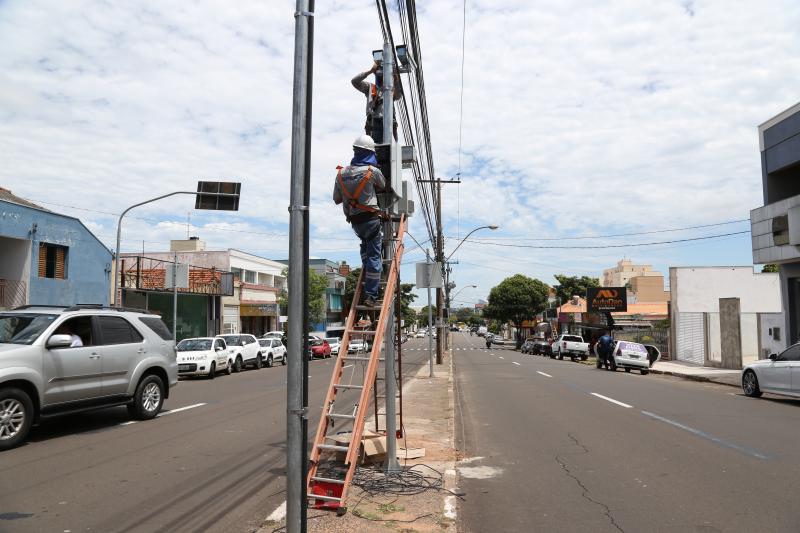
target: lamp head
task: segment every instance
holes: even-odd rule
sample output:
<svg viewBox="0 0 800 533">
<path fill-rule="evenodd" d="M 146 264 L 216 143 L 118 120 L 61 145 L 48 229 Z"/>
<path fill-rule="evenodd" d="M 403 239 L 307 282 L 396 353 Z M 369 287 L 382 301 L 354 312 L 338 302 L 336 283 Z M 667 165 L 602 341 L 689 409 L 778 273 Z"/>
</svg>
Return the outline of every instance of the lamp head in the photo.
<svg viewBox="0 0 800 533">
<path fill-rule="evenodd" d="M 499 229 L 499 226 L 495 224 L 493 224 L 488 226 L 488 228 L 491 230 L 495 230 Z"/>
</svg>

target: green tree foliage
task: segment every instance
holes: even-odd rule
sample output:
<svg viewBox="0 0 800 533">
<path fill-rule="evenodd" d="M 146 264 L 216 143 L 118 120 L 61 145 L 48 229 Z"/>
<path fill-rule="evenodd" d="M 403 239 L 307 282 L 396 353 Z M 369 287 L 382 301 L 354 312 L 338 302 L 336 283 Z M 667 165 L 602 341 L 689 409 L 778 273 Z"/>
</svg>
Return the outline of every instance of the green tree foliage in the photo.
<svg viewBox="0 0 800 533">
<path fill-rule="evenodd" d="M 539 280 L 519 274 L 504 279 L 500 284 L 491 289 L 486 307 L 484 309 L 484 317 L 502 322 L 503 323 L 510 322 L 519 329 L 523 321 L 531 319 L 546 308 L 549 287 Z"/>
<path fill-rule="evenodd" d="M 309 320 L 310 324 L 324 323 L 326 318 L 326 308 L 327 308 L 325 291 L 327 287 L 328 283 L 327 277 L 313 270 L 309 270 Z M 278 302 L 281 308 L 288 310 L 288 292 L 284 287 L 281 291 L 278 297 Z M 288 279 L 288 267 L 283 269 L 282 275 Z"/>
<path fill-rule="evenodd" d="M 418 324 L 423 327 L 429 327 L 428 318 L 428 306 L 426 306 L 421 309 L 417 315 Z M 433 324 L 435 325 L 437 319 L 438 311 L 437 307 L 435 305 L 431 305 Z"/>
<path fill-rule="evenodd" d="M 567 276 L 562 274 L 558 274 L 553 276 L 560 283 L 556 288 L 556 295 L 561 303 L 567 302 L 575 295 L 585 297 L 587 288 L 595 287 L 599 287 L 599 279 L 587 276 Z"/>
<path fill-rule="evenodd" d="M 417 295 L 412 292 L 415 285 L 407 283 L 401 283 L 400 287 L 401 313 L 408 326 L 415 321 L 416 315 L 410 307 L 411 303 L 416 299 Z M 357 283 L 361 272 L 361 268 L 356 268 L 351 270 L 346 279 L 344 301 L 345 311 L 351 307 Z"/>
<path fill-rule="evenodd" d="M 765 264 L 762 268 L 762 273 L 778 273 L 779 271 L 779 266 L 776 264 Z"/>
<path fill-rule="evenodd" d="M 473 309 L 468 307 L 461 307 L 456 310 L 455 316 L 456 322 L 461 322 L 468 323 L 475 313 Z"/>
</svg>

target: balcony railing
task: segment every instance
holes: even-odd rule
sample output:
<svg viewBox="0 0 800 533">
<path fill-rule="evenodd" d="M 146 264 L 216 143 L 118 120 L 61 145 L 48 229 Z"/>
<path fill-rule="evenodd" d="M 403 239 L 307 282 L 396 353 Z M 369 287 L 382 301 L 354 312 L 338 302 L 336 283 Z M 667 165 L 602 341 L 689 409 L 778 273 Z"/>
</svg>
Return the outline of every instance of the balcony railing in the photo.
<svg viewBox="0 0 800 533">
<path fill-rule="evenodd" d="M 0 309 L 10 309 L 27 304 L 26 303 L 27 285 L 24 281 L 14 280 L 0 279 Z"/>
<path fill-rule="evenodd" d="M 166 286 L 166 266 L 174 262 L 140 256 L 123 258 L 123 288 L 147 291 L 171 291 Z M 232 296 L 234 292 L 233 283 L 234 276 L 232 272 L 190 265 L 189 270 L 189 288 L 178 288 L 179 293 L 201 294 L 221 296 Z"/>
</svg>

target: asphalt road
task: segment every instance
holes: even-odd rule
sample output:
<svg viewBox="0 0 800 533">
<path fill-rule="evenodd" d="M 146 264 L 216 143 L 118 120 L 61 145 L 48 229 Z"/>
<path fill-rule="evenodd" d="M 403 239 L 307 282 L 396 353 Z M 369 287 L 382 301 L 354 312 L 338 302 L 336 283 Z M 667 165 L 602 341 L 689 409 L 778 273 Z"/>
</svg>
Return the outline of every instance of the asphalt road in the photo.
<svg viewBox="0 0 800 533">
<path fill-rule="evenodd" d="M 235 533 L 254 531 L 285 499 L 286 366 L 278 366 L 257 371 L 251 370 L 212 380 L 181 380 L 165 404 L 165 412 L 155 420 L 131 423 L 123 407 L 58 419 L 33 430 L 29 443 L 0 454 L 0 532 L 166 532 L 199 531 Z M 321 404 L 328 385 L 334 359 L 316 360 L 310 364 L 310 440 L 315 432 Z M 427 353 L 416 348 L 405 353 L 403 375 L 412 375 L 427 359 Z M 412 339 L 403 347 L 422 348 L 423 339 Z"/>
<path fill-rule="evenodd" d="M 460 530 L 467 532 L 505 531 L 634 532 L 800 531 L 800 508 L 796 506 L 800 477 L 800 402 L 777 397 L 757 399 L 745 398 L 737 388 L 620 371 L 612 373 L 582 364 L 529 355 L 502 348 L 486 350 L 483 339 L 455 333 L 456 411 L 456 441 L 468 459 L 459 465 L 459 487 L 466 493 L 458 508 Z"/>
</svg>

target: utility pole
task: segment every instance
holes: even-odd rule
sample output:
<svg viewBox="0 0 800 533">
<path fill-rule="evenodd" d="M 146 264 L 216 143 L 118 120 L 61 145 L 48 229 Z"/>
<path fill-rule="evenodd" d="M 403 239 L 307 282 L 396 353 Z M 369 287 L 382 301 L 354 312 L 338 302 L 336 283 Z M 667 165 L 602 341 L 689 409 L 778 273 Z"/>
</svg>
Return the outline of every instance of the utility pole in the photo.
<svg viewBox="0 0 800 533">
<path fill-rule="evenodd" d="M 443 234 L 441 216 L 441 210 L 442 206 L 441 199 L 441 180 L 437 180 L 437 192 L 436 213 L 437 235 L 436 244 L 437 248 L 436 253 L 437 262 L 444 268 L 444 257 Z M 437 325 L 436 330 L 437 334 L 436 353 L 436 364 L 443 364 L 443 338 L 444 330 L 439 328 L 443 321 L 443 307 L 442 288 L 438 287 L 436 294 L 437 316 Z"/>
<path fill-rule="evenodd" d="M 311 60 L 313 53 L 313 0 L 297 0 L 295 14 L 295 43 L 293 89 L 292 138 L 291 162 L 289 274 L 288 279 L 289 302 L 288 317 L 287 420 L 287 504 L 286 527 L 287 533 L 300 533 L 306 531 L 306 483 L 307 461 L 306 457 L 307 437 L 307 375 L 305 325 L 308 319 L 306 259 L 308 255 L 308 196 L 309 184 L 311 97 Z"/>
<path fill-rule="evenodd" d="M 433 337 L 430 331 L 433 324 L 431 301 L 431 289 L 430 285 L 431 279 L 431 266 L 429 250 L 426 247 L 426 271 L 428 276 L 427 291 L 428 324 L 429 328 L 428 339 L 429 363 L 429 377 L 434 378 L 434 370 L 433 363 L 434 365 L 433 348 Z"/>
<path fill-rule="evenodd" d="M 386 424 L 387 450 L 385 467 L 386 471 L 400 471 L 396 450 L 396 392 L 394 343 L 395 339 L 394 306 L 389 306 L 384 341 L 385 393 L 385 414 Z M 393 58 L 391 45 L 385 40 L 383 48 L 382 74 L 383 110 L 383 138 L 384 144 L 394 145 L 393 128 L 393 113 L 394 109 L 393 88 Z M 394 224 L 391 218 L 384 224 L 384 255 L 387 263 L 392 260 L 394 252 Z M 399 180 L 400 176 L 391 176 L 391 189 L 396 185 L 395 180 Z M 384 290 L 384 298 L 390 298 L 393 296 Z M 390 214 L 393 210 L 390 201 L 387 205 Z"/>
<path fill-rule="evenodd" d="M 173 338 L 177 344 L 177 309 L 178 301 L 177 280 L 178 260 L 177 251 L 174 254 L 174 262 L 172 272 L 173 298 Z"/>
</svg>

